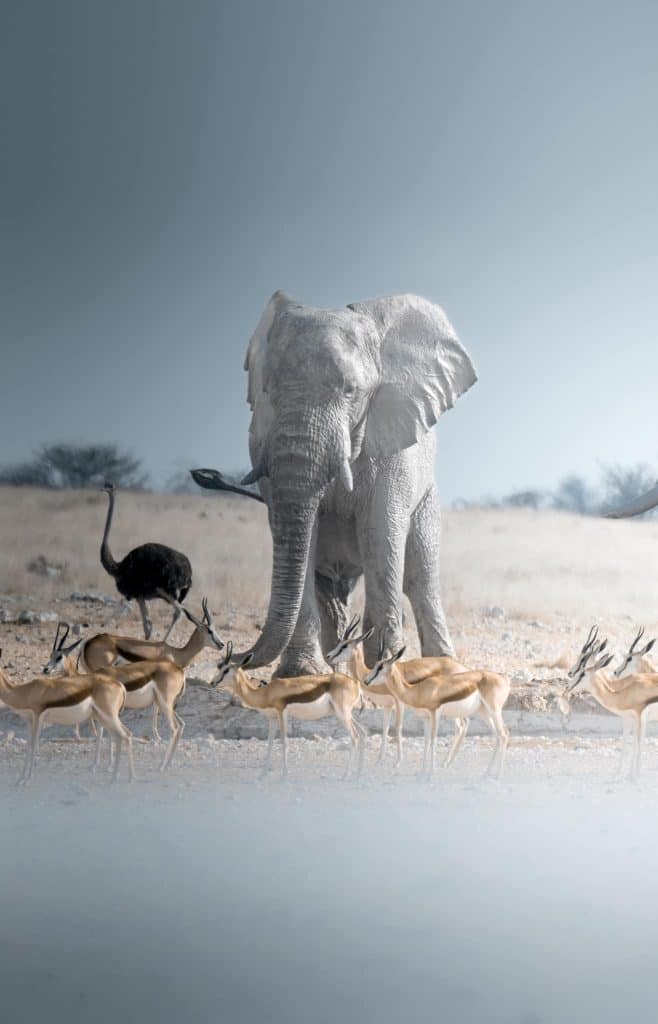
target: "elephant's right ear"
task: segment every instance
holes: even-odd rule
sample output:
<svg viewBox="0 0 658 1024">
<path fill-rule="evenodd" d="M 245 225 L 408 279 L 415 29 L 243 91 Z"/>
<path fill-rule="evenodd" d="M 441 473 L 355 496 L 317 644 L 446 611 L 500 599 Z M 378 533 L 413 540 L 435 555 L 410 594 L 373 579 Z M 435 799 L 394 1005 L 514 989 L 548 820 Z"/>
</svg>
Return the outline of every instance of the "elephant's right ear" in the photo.
<svg viewBox="0 0 658 1024">
<path fill-rule="evenodd" d="M 442 308 L 414 295 L 399 295 L 350 305 L 351 309 L 372 319 L 379 337 L 380 382 L 371 399 L 368 411 L 364 440 L 364 452 L 371 457 L 383 457 L 404 449 L 417 442 L 477 379 L 473 365 Z"/>
<path fill-rule="evenodd" d="M 249 342 L 245 359 L 244 368 L 248 373 L 248 388 L 247 399 L 252 411 L 252 419 L 250 425 L 250 447 L 252 454 L 253 465 L 263 462 L 265 443 L 271 429 L 273 418 L 273 411 L 267 395 L 267 362 L 269 337 L 279 314 L 293 302 L 285 292 L 277 291 L 271 297 Z"/>
<path fill-rule="evenodd" d="M 292 299 L 283 291 L 277 291 L 271 297 L 249 342 L 243 368 L 249 373 L 248 392 L 248 401 L 253 411 L 259 397 L 262 392 L 267 390 L 265 376 L 265 367 L 269 334 L 279 313 L 292 303 Z"/>
</svg>

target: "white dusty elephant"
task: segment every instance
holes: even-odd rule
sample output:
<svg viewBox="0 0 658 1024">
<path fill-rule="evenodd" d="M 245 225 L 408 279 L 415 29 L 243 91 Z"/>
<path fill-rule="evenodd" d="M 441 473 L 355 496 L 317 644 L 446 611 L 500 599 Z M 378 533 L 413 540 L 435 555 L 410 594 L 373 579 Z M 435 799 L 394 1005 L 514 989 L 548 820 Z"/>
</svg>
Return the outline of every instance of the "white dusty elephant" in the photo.
<svg viewBox="0 0 658 1024">
<path fill-rule="evenodd" d="M 440 510 L 434 479 L 435 423 L 477 379 L 473 366 L 442 308 L 414 295 L 400 295 L 327 310 L 301 305 L 282 292 L 273 294 L 249 343 L 245 366 L 249 373 L 248 398 L 251 407 L 250 450 L 254 470 L 242 483 L 257 481 L 267 506 L 273 541 L 272 585 L 266 624 L 253 649 L 253 665 L 264 665 L 283 655 L 277 674 L 287 676 L 325 669 L 323 654 L 334 646 L 347 621 L 349 598 L 360 576 L 365 578 L 364 626 L 384 630 L 388 648 L 402 643 L 402 594 L 409 595 L 424 656 L 454 653 L 441 602 L 439 582 Z M 193 472 L 201 486 L 224 487 L 224 480 L 213 470 Z M 375 633 L 366 649 L 366 659 L 372 663 L 379 638 Z"/>
</svg>

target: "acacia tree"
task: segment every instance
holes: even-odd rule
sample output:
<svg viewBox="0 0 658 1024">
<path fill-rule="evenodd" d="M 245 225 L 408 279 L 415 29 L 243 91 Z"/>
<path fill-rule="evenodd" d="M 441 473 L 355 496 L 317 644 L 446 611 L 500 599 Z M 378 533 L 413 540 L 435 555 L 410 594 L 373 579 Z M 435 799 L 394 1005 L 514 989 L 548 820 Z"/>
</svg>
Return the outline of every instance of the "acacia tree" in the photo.
<svg viewBox="0 0 658 1024">
<path fill-rule="evenodd" d="M 0 483 L 11 485 L 31 485 L 55 488 L 97 488 L 108 480 L 123 488 L 130 489 L 142 489 L 148 479 L 142 468 L 141 460 L 111 444 L 80 445 L 64 443 L 41 446 L 32 461 L 6 467 L 0 471 Z"/>
</svg>

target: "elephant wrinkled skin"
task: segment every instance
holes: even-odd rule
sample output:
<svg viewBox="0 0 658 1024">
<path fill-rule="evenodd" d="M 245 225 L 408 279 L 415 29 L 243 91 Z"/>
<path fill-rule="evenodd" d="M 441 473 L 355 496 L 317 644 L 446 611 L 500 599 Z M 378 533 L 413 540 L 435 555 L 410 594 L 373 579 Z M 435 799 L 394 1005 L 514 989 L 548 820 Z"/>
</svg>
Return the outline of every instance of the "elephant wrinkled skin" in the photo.
<svg viewBox="0 0 658 1024">
<path fill-rule="evenodd" d="M 327 311 L 300 305 L 280 291 L 272 296 L 250 341 L 245 364 L 249 377 L 251 481 L 256 479 L 267 506 L 273 541 L 272 587 L 266 624 L 253 650 L 255 665 L 267 664 L 284 654 L 277 674 L 287 676 L 326 669 L 322 653 L 334 646 L 347 621 L 350 596 L 362 574 L 365 581 L 364 626 L 385 630 L 386 645 L 392 649 L 402 641 L 401 603 L 403 591 L 412 605 L 424 656 L 454 653 L 442 607 L 439 584 L 440 509 L 434 480 L 435 422 L 477 380 L 473 365 L 441 308 L 417 296 L 400 295 Z M 374 661 L 377 635 L 366 646 L 366 660 Z"/>
</svg>

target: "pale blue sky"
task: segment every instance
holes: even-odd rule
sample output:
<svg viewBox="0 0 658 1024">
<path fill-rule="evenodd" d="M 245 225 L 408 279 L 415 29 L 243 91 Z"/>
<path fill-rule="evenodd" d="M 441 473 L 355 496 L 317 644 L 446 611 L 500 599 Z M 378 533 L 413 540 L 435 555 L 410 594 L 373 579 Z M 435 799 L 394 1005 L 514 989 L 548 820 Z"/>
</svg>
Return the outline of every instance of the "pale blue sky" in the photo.
<svg viewBox="0 0 658 1024">
<path fill-rule="evenodd" d="M 24 456 L 44 440 L 117 440 L 142 455 L 157 481 L 188 463 L 234 468 L 247 463 L 244 349 L 268 296 L 278 287 L 311 304 L 328 306 L 400 291 L 416 291 L 443 305 L 477 364 L 480 383 L 440 424 L 439 484 L 446 499 L 549 485 L 572 470 L 595 474 L 598 461 L 658 461 L 658 441 L 654 434 L 658 356 L 658 131 L 658 5 L 648 2 L 386 2 L 382 0 L 315 2 L 213 2 L 158 0 L 17 0 L 0 3 L 0 85 L 2 124 L 0 267 L 2 362 L 0 463 Z"/>
</svg>

